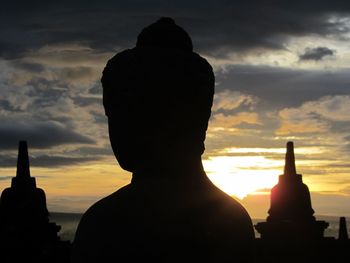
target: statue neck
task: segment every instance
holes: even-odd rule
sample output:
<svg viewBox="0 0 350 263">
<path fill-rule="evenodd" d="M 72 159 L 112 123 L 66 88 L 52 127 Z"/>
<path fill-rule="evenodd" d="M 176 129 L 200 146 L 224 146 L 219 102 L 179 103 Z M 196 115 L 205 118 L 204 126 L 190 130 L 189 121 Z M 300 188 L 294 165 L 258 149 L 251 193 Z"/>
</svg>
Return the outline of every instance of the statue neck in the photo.
<svg viewBox="0 0 350 263">
<path fill-rule="evenodd" d="M 157 180 L 168 180 L 175 181 L 173 180 L 186 181 L 191 181 L 199 179 L 206 178 L 206 175 L 202 163 L 200 155 L 199 158 L 190 159 L 182 160 L 173 160 L 166 163 L 161 164 L 150 167 L 145 168 L 134 171 L 132 177 L 132 182 L 138 181 L 140 180 L 145 181 L 154 179 Z"/>
</svg>

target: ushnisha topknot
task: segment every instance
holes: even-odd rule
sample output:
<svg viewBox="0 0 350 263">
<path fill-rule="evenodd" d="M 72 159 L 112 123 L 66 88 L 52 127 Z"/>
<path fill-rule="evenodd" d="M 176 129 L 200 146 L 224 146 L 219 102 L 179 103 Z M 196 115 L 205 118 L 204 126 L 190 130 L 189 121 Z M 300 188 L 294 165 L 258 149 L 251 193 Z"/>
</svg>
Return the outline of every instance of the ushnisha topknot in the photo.
<svg viewBox="0 0 350 263">
<path fill-rule="evenodd" d="M 180 49 L 184 51 L 193 51 L 193 47 L 191 38 L 185 30 L 179 26 L 175 24 L 175 22 L 172 18 L 166 17 L 162 17 L 157 21 L 142 30 L 137 39 L 136 47 L 156 47 L 173 48 Z"/>
</svg>

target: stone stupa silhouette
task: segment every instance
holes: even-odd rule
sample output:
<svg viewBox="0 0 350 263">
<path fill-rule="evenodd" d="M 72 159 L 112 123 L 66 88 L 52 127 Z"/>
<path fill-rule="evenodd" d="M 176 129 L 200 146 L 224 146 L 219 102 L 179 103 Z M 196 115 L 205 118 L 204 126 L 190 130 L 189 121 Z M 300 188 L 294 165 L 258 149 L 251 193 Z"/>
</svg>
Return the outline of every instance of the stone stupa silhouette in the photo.
<svg viewBox="0 0 350 263">
<path fill-rule="evenodd" d="M 46 204 L 46 199 L 45 192 L 41 189 L 36 187 L 36 179 L 30 176 L 30 172 L 27 141 L 20 141 L 19 144 L 16 177 L 12 178 L 11 187 L 4 189 L 1 195 L 0 202 L 0 255 L 7 262 L 16 262 L 19 260 L 27 262 L 34 260 L 37 262 L 66 262 L 69 255 L 69 242 L 60 240 L 58 233 L 61 227 L 52 222 L 49 222 L 49 213 Z"/>
<path fill-rule="evenodd" d="M 290 241 L 295 240 L 299 241 L 303 240 L 307 241 L 320 239 L 324 238 L 324 230 L 328 227 L 328 223 L 324 221 L 317 221 L 313 215 L 314 213 L 311 203 L 310 193 L 308 187 L 303 183 L 301 174 L 297 174 L 296 169 L 293 142 L 288 142 L 285 162 L 284 174 L 280 175 L 278 184 L 271 189 L 271 206 L 268 212 L 269 214 L 266 222 L 260 222 L 255 225 L 256 230 L 260 233 L 261 239 L 276 240 L 286 240 Z"/>
</svg>

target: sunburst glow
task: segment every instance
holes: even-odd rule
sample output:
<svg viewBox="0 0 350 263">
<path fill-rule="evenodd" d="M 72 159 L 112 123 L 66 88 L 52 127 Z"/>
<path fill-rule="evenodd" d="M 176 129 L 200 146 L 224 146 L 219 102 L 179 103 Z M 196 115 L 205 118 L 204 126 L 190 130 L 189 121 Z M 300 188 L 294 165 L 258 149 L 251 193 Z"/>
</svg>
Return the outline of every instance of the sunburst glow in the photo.
<svg viewBox="0 0 350 263">
<path fill-rule="evenodd" d="M 277 182 L 279 173 L 281 175 L 281 170 L 279 167 L 283 166 L 283 161 L 279 161 L 268 159 L 262 156 L 218 156 L 216 157 L 211 157 L 203 162 L 204 167 L 209 177 L 213 183 L 228 194 L 233 195 L 241 199 L 248 195 L 253 193 L 258 190 L 273 187 Z"/>
</svg>

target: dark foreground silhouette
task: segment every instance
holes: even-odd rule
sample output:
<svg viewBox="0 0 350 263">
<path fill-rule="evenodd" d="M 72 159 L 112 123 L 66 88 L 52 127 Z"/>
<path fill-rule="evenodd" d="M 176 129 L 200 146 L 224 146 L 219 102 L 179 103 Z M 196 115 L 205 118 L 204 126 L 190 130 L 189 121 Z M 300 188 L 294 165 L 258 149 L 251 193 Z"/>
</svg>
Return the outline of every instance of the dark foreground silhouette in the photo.
<svg viewBox="0 0 350 263">
<path fill-rule="evenodd" d="M 339 232 L 337 241 L 334 237 L 324 237 L 324 230 L 330 225 L 326 222 L 317 220 L 314 216 L 314 211 L 312 207 L 310 193 L 307 185 L 303 183 L 301 174 L 297 174 L 295 164 L 294 147 L 293 142 L 288 142 L 285 163 L 284 174 L 280 175 L 278 184 L 271 189 L 271 206 L 268 212 L 267 222 L 260 222 L 255 225 L 256 230 L 260 233 L 261 237 L 255 240 L 256 245 L 255 254 L 256 262 L 264 263 L 279 262 L 292 263 L 296 262 L 300 263 L 345 262 L 349 262 L 350 258 L 349 254 L 350 244 L 347 233 L 346 221 L 344 217 L 340 217 Z"/>
<path fill-rule="evenodd" d="M 104 70 L 102 80 L 104 105 L 108 120 L 111 145 L 121 167 L 133 173 L 131 183 L 93 205 L 84 215 L 79 225 L 73 245 L 73 262 L 143 262 L 201 262 L 251 262 L 254 234 L 251 220 L 244 208 L 240 204 L 213 185 L 207 177 L 202 167 L 201 156 L 204 150 L 204 141 L 214 93 L 214 76 L 211 67 L 207 61 L 192 51 L 192 41 L 188 34 L 169 18 L 164 18 L 145 28 L 138 37 L 136 47 L 119 53 L 110 60 Z"/>
<path fill-rule="evenodd" d="M 271 206 L 267 220 L 255 226 L 262 237 L 254 239 L 252 223 L 244 208 L 213 185 L 203 171 L 201 156 L 204 150 L 204 142 L 214 91 L 214 76 L 210 65 L 192 50 L 192 42 L 187 33 L 168 18 L 164 18 L 141 31 L 136 47 L 119 53 L 108 62 L 103 74 L 104 104 L 108 118 L 111 144 L 120 165 L 133 174 L 131 183 L 92 206 L 82 218 L 74 241 L 73 262 L 263 262 L 272 263 L 349 262 L 350 242 L 348 236 L 345 217 L 340 218 L 338 239 L 323 236 L 329 223 L 315 219 L 308 187 L 302 181 L 302 176 L 295 171 L 293 143 L 288 142 L 284 174 L 280 176 L 278 184 L 271 190 Z M 0 262 L 69 262 L 70 243 L 61 241 L 57 234 L 59 227 L 54 223 L 50 223 L 44 191 L 36 187 L 36 179 L 30 176 L 28 152 L 26 142 L 20 142 L 16 177 L 12 178 L 12 184 L 2 192 L 0 203 Z"/>
<path fill-rule="evenodd" d="M 296 172 L 294 149 L 293 142 L 287 142 L 287 151 L 285 161 L 284 175 L 280 175 L 278 184 L 271 189 L 271 207 L 268 212 L 269 216 L 266 221 L 268 222 L 256 224 L 256 228 L 263 239 L 276 240 L 282 239 L 291 241 L 294 240 L 308 242 L 316 240 L 320 240 L 324 238 L 324 230 L 328 227 L 328 223 L 324 221 L 317 221 L 313 215 L 314 213 L 311 203 L 310 193 L 308 187 L 302 181 L 302 175 Z"/>
<path fill-rule="evenodd" d="M 244 241 L 237 244 L 237 240 L 231 237 L 220 235 L 220 239 L 212 239 L 208 243 L 208 236 L 214 237 L 210 232 L 211 228 L 202 223 L 199 227 L 193 223 L 198 219 L 191 219 L 193 212 L 188 212 L 188 219 L 183 221 L 192 222 L 192 228 L 196 230 L 196 237 L 202 238 L 200 242 L 192 243 L 193 239 L 180 240 L 180 236 L 185 236 L 184 231 L 189 229 L 185 228 L 171 230 L 178 239 L 167 240 L 163 238 L 164 243 L 159 244 L 151 239 L 131 243 L 130 239 L 128 245 L 143 246 L 135 256 L 133 249 L 126 249 L 122 251 L 118 247 L 113 255 L 119 255 L 117 261 L 145 260 L 151 258 L 155 261 L 186 261 L 243 262 L 241 261 L 274 263 L 281 262 L 315 263 L 326 262 L 349 262 L 349 254 L 350 244 L 345 217 L 340 217 L 338 238 L 322 236 L 324 229 L 328 224 L 323 221 L 318 221 L 314 218 L 308 187 L 302 183 L 302 176 L 296 173 L 296 169 L 294 161 L 293 144 L 289 141 L 287 148 L 285 171 L 280 177 L 279 183 L 272 189 L 271 202 L 271 208 L 266 222 L 258 223 L 255 227 L 262 234 L 260 238 L 255 239 L 253 250 L 250 241 Z M 55 223 L 49 223 L 44 191 L 36 187 L 35 178 L 30 176 L 28 152 L 26 142 L 20 142 L 16 177 L 12 178 L 11 187 L 4 190 L 1 196 L 0 203 L 0 262 L 33 262 L 64 263 L 69 262 L 70 242 L 61 240 L 57 235 L 59 228 Z M 148 231 L 138 229 L 138 233 L 134 230 L 134 235 L 140 236 L 148 232 L 152 238 L 158 235 L 159 242 L 160 231 L 156 231 L 159 220 L 175 225 L 180 222 L 172 210 L 167 218 L 162 214 L 158 213 L 158 218 L 149 223 L 153 228 L 148 227 Z M 128 222 L 124 220 L 124 224 L 141 223 L 138 219 Z M 117 234 L 133 232 L 122 228 Z M 231 250 L 231 255 L 215 255 L 221 252 L 226 253 Z M 199 195 L 194 200 L 198 200 L 209 195 Z M 110 217 L 109 222 L 118 221 L 118 218 Z M 109 260 L 101 256 L 99 262 Z M 202 222 L 209 222 L 213 216 L 209 214 L 209 219 Z M 211 207 L 216 212 L 221 210 Z M 112 247 L 105 247 L 107 252 Z M 191 205 L 183 205 L 182 207 L 191 207 Z M 131 208 L 124 206 L 125 211 Z M 111 256 L 112 251 L 105 254 Z M 153 203 L 159 205 L 158 200 Z M 135 218 L 141 218 L 140 214 Z M 110 233 L 106 230 L 102 233 Z M 167 252 L 168 258 L 164 257 Z M 226 208 L 230 210 L 230 205 Z"/>
<path fill-rule="evenodd" d="M 66 241 L 61 241 L 58 235 L 57 235 L 61 227 L 49 221 L 49 214 L 46 205 L 46 201 L 45 192 L 41 189 L 36 187 L 36 182 L 35 177 L 30 177 L 29 159 L 27 145 L 26 141 L 21 141 L 19 145 L 16 177 L 12 178 L 11 187 L 4 189 L 1 195 L 0 202 L 0 262 L 27 262 L 64 263 L 69 262 L 70 248 L 70 242 Z"/>
</svg>

